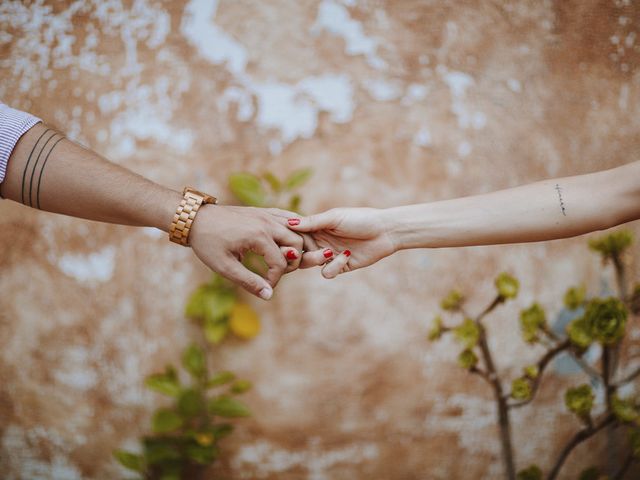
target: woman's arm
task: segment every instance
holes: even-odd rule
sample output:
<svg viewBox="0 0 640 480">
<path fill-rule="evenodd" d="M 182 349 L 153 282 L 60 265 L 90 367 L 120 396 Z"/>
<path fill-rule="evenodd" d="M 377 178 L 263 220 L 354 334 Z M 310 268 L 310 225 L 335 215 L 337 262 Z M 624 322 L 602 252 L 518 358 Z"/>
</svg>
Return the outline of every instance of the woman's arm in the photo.
<svg viewBox="0 0 640 480">
<path fill-rule="evenodd" d="M 381 216 L 397 249 L 428 247 L 451 247 L 530 242 L 570 237 L 607 228 L 640 218 L 640 161 L 620 167 L 590 174 L 542 181 L 527 185 L 480 195 L 419 205 L 392 208 L 381 212 Z"/>
<path fill-rule="evenodd" d="M 430 203 L 382 209 L 337 208 L 314 216 L 299 219 L 299 223 L 289 227 L 299 232 L 312 232 L 320 247 L 328 246 L 338 251 L 348 250 L 351 255 L 340 255 L 323 269 L 323 276 L 330 278 L 339 273 L 367 266 L 398 250 L 413 248 L 455 247 L 541 241 L 569 237 L 607 228 L 640 218 L 640 162 L 635 162 L 624 166 L 591 174 L 542 181 L 527 185 L 486 194 Z"/>
<path fill-rule="evenodd" d="M 167 232 L 182 197 L 181 193 L 160 185 L 106 160 L 95 153 L 68 140 L 64 136 L 42 124 L 36 124 L 22 136 L 10 155 L 4 180 L 0 185 L 2 196 L 34 208 L 92 220 L 129 225 L 156 227 Z M 203 205 L 197 213 L 189 238 L 194 252 L 206 265 L 264 299 L 271 298 L 272 289 L 285 271 L 299 264 L 303 243 L 301 237 L 287 228 L 286 214 L 274 210 L 212 205 Z M 265 279 L 244 268 L 238 259 L 249 249 L 264 256 L 269 268 Z M 288 265 L 280 245 L 296 250 L 296 258 L 288 257 L 292 262 Z"/>
</svg>

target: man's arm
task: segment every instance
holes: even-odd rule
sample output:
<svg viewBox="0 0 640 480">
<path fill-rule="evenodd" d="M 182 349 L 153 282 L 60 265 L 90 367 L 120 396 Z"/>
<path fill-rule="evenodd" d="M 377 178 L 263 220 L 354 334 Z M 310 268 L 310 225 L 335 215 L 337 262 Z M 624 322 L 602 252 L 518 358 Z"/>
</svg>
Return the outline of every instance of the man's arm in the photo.
<svg viewBox="0 0 640 480">
<path fill-rule="evenodd" d="M 98 221 L 129 225 L 155 227 L 167 232 L 174 214 L 183 197 L 179 192 L 158 184 L 106 160 L 97 154 L 70 141 L 61 134 L 41 123 L 34 126 L 21 137 L 10 155 L 5 178 L 0 187 L 2 196 L 33 208 Z M 202 205 L 194 221 L 190 235 L 190 242 L 194 252 L 206 265 L 263 299 L 270 299 L 273 289 L 284 272 L 299 264 L 303 245 L 302 238 L 287 228 L 286 213 L 274 210 L 212 205 Z M 264 256 L 269 268 L 265 279 L 244 268 L 240 261 L 243 254 L 250 250 Z M 279 245 L 295 250 L 296 257 L 288 264 Z"/>
</svg>

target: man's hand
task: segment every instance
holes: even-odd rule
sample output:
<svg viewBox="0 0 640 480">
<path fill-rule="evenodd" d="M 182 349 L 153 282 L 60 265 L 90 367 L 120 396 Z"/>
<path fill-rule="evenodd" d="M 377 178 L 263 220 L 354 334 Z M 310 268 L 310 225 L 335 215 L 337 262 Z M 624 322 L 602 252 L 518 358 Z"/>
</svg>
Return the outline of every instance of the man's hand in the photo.
<svg viewBox="0 0 640 480">
<path fill-rule="evenodd" d="M 287 228 L 287 218 L 291 216 L 291 212 L 286 212 L 275 209 L 212 205 L 203 205 L 199 211 L 190 234 L 191 245 L 195 254 L 210 268 L 241 286 L 251 293 L 265 300 L 271 299 L 274 288 L 283 274 L 298 267 L 302 259 L 303 237 Z M 241 262 L 243 256 L 249 250 L 264 257 L 268 269 L 266 279 L 250 271 Z"/>
<path fill-rule="evenodd" d="M 340 273 L 350 271 L 370 265 L 391 254 L 397 250 L 387 231 L 387 227 L 380 210 L 369 208 L 338 208 L 307 217 L 291 217 L 288 221 L 289 228 L 296 232 L 309 234 L 320 249 L 327 248 L 336 253 L 341 252 L 322 268 L 322 275 L 326 278 L 333 278 Z"/>
</svg>

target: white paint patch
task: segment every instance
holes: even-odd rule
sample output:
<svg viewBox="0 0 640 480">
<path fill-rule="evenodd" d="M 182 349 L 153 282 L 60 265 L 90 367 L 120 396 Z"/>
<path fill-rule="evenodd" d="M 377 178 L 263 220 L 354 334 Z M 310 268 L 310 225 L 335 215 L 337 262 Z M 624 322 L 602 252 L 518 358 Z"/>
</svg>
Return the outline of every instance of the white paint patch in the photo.
<svg viewBox="0 0 640 480">
<path fill-rule="evenodd" d="M 452 100 L 451 109 L 458 119 L 458 124 L 460 128 L 472 128 L 478 130 L 485 128 L 487 122 L 486 115 L 480 111 L 474 111 L 467 106 L 467 90 L 475 84 L 474 78 L 464 72 L 452 71 L 448 71 L 445 66 L 439 65 L 437 71 L 450 90 Z"/>
<path fill-rule="evenodd" d="M 522 86 L 519 80 L 512 78 L 511 78 L 507 80 L 507 85 L 510 90 L 516 93 L 520 93 L 522 90 Z"/>
<path fill-rule="evenodd" d="M 319 6 L 316 21 L 312 28 L 312 33 L 317 34 L 322 31 L 326 31 L 336 36 L 343 38 L 345 42 L 345 51 L 349 56 L 364 55 L 367 63 L 372 67 L 379 70 L 386 68 L 386 63 L 377 54 L 378 41 L 365 34 L 361 23 L 351 18 L 351 17 L 346 7 L 332 0 L 322 0 Z"/>
<path fill-rule="evenodd" d="M 413 143 L 418 146 L 423 147 L 427 147 L 432 145 L 432 138 L 431 134 L 429 130 L 425 125 L 413 136 Z"/>
<path fill-rule="evenodd" d="M 332 478 L 327 471 L 336 465 L 343 464 L 350 464 L 354 465 L 377 458 L 379 454 L 379 448 L 374 443 L 361 443 L 329 450 L 324 449 L 320 450 L 321 446 L 314 443 L 306 450 L 300 451 L 291 451 L 278 448 L 265 441 L 261 441 L 256 443 L 242 446 L 232 461 L 235 470 L 240 471 L 248 464 L 262 477 L 274 473 L 285 472 L 294 468 L 302 468 L 308 471 L 306 478 L 310 480 L 328 480 Z"/>
<path fill-rule="evenodd" d="M 229 71 L 237 75 L 244 73 L 248 60 L 247 49 L 212 22 L 218 7 L 218 0 L 191 0 L 185 8 L 180 32 L 195 46 L 202 57 L 217 65 L 226 64 Z"/>
<path fill-rule="evenodd" d="M 414 84 L 409 85 L 405 94 L 401 101 L 403 106 L 408 106 L 425 99 L 427 95 L 429 90 L 428 86 L 421 84 Z"/>
<path fill-rule="evenodd" d="M 68 253 L 59 258 L 58 263 L 58 268 L 63 272 L 81 282 L 93 281 L 102 282 L 106 282 L 112 278 L 115 266 L 115 248 L 112 246 L 108 246 L 99 251 L 86 255 Z"/>
<path fill-rule="evenodd" d="M 397 82 L 389 81 L 382 79 L 375 79 L 373 80 L 367 80 L 363 82 L 363 86 L 374 100 L 379 101 L 392 101 L 398 99 L 402 94 L 402 86 Z"/>
<path fill-rule="evenodd" d="M 85 391 L 95 386 L 99 380 L 95 370 L 87 366 L 89 362 L 90 358 L 88 350 L 81 346 L 70 346 L 65 349 L 62 361 L 63 370 L 53 372 L 54 378 L 59 382 L 66 386 L 77 390 L 81 390 Z"/>
<path fill-rule="evenodd" d="M 227 88 L 218 102 L 220 109 L 226 113 L 232 103 L 237 105 L 237 119 L 242 122 L 253 119 L 262 130 L 276 130 L 280 132 L 281 140 L 270 139 L 269 147 L 272 154 L 276 155 L 282 152 L 283 147 L 299 138 L 310 138 L 317 130 L 319 112 L 327 112 L 334 123 L 346 123 L 352 119 L 354 110 L 353 87 L 348 77 L 341 74 L 327 74 L 309 77 L 295 84 L 291 84 L 274 81 L 256 81 L 246 73 L 248 55 L 245 47 L 234 40 L 213 22 L 218 4 L 216 0 L 191 0 L 185 10 L 185 18 L 181 26 L 181 32 L 196 48 L 202 56 L 217 65 L 224 65 L 240 84 Z"/>
<path fill-rule="evenodd" d="M 472 148 L 471 144 L 467 141 L 463 141 L 458 147 L 457 151 L 459 156 L 464 158 L 465 157 L 466 157 L 472 152 Z"/>
</svg>

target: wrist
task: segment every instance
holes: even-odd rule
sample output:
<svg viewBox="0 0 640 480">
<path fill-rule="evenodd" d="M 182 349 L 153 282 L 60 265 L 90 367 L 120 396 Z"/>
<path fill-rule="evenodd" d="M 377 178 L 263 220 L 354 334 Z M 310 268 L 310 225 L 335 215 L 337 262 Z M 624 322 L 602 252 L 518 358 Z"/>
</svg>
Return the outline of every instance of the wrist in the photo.
<svg viewBox="0 0 640 480">
<path fill-rule="evenodd" d="M 433 246 L 433 242 L 429 240 L 429 236 L 425 221 L 427 213 L 424 209 L 424 205 L 409 205 L 407 206 L 395 207 L 382 210 L 381 214 L 383 218 L 382 222 L 386 229 L 388 235 L 396 251 L 415 248 L 427 248 Z"/>
<path fill-rule="evenodd" d="M 160 198 L 158 205 L 159 209 L 155 217 L 154 223 L 150 225 L 167 233 L 168 233 L 175 214 L 177 207 L 181 203 L 183 196 L 180 192 L 169 189 L 165 189 Z"/>
</svg>

